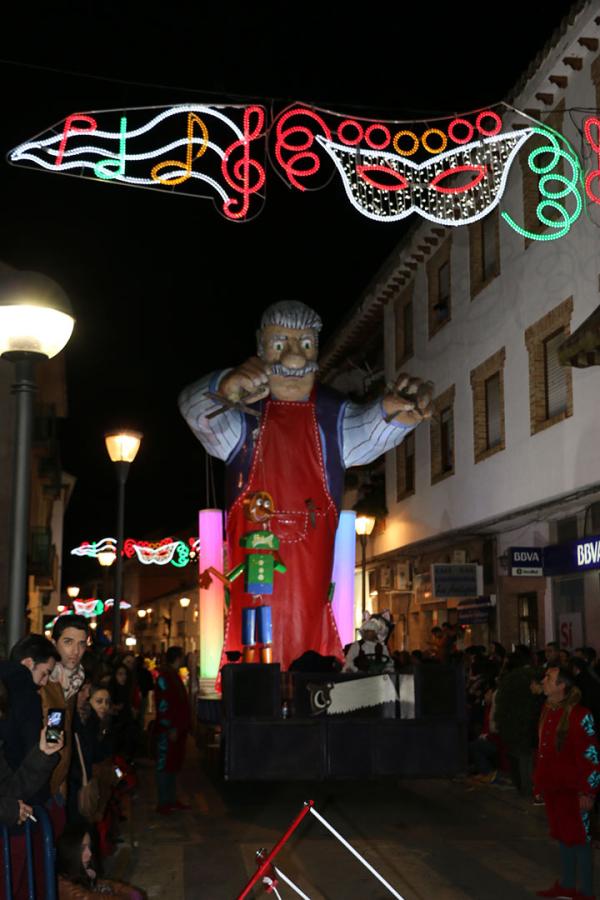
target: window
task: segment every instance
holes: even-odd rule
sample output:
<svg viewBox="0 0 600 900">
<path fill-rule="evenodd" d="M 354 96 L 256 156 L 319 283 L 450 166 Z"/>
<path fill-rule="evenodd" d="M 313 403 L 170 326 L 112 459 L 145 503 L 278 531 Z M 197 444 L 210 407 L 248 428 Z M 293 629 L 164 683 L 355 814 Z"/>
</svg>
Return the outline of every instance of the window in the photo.
<svg viewBox="0 0 600 900">
<path fill-rule="evenodd" d="M 519 623 L 519 642 L 524 645 L 533 649 L 537 648 L 538 623 L 537 592 L 517 594 Z"/>
<path fill-rule="evenodd" d="M 453 410 L 455 389 L 453 385 L 433 402 L 433 415 L 430 426 L 431 448 L 431 482 L 434 484 L 454 473 L 454 421 Z"/>
<path fill-rule="evenodd" d="M 567 407 L 567 389 L 566 370 L 560 363 L 558 355 L 558 348 L 565 338 L 564 330 L 561 330 L 543 341 L 544 353 L 544 371 L 546 406 L 546 418 L 550 419 L 566 411 Z"/>
<path fill-rule="evenodd" d="M 395 357 L 396 370 L 399 371 L 403 365 L 414 353 L 414 341 L 413 306 L 412 297 L 413 287 L 411 283 L 409 288 L 402 293 L 396 302 L 395 313 L 396 340 Z"/>
<path fill-rule="evenodd" d="M 451 241 L 449 237 L 440 247 L 427 264 L 429 315 L 429 338 L 433 337 L 451 318 L 451 263 L 450 259 Z"/>
<path fill-rule="evenodd" d="M 469 227 L 470 265 L 470 290 L 472 299 L 496 277 L 500 272 L 499 235 L 499 211 L 495 209 L 483 218 L 473 223 Z"/>
<path fill-rule="evenodd" d="M 486 422 L 486 449 L 492 449 L 500 444 L 502 440 L 502 433 L 500 417 L 500 373 L 496 373 L 485 381 L 485 400 Z"/>
<path fill-rule="evenodd" d="M 415 492 L 415 441 L 414 432 L 411 432 L 396 449 L 396 500 L 400 501 Z"/>
<path fill-rule="evenodd" d="M 497 210 L 485 217 L 482 221 L 481 261 L 483 280 L 486 283 L 498 274 L 499 270 L 498 222 Z"/>
<path fill-rule="evenodd" d="M 503 348 L 482 363 L 471 372 L 471 380 L 473 407 L 474 461 L 478 463 L 505 448 L 504 378 L 505 348 Z"/>
<path fill-rule="evenodd" d="M 573 307 L 572 298 L 568 298 L 527 329 L 525 333 L 525 341 L 529 356 L 529 378 L 531 435 L 559 422 L 573 414 L 572 371 L 569 366 L 561 367 L 558 353 L 560 345 L 570 333 L 570 323 Z"/>
</svg>

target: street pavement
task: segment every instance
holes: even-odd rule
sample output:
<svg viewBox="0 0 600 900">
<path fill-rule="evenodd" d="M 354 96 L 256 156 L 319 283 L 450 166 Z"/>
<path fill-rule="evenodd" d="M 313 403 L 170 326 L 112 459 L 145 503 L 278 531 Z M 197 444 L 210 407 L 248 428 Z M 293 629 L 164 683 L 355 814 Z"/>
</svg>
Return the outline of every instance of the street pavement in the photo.
<svg viewBox="0 0 600 900">
<path fill-rule="evenodd" d="M 255 853 L 261 846 L 271 849 L 308 799 L 314 799 L 318 811 L 371 863 L 405 900 L 526 900 L 537 889 L 551 885 L 557 875 L 557 847 L 547 837 L 544 809 L 517 795 L 515 791 L 494 786 L 474 786 L 466 780 L 400 780 L 393 778 L 376 781 L 313 783 L 224 783 L 203 762 L 192 740 L 181 782 L 181 797 L 192 804 L 192 810 L 163 817 L 156 813 L 152 768 L 142 768 L 140 791 L 134 805 L 133 846 L 124 873 L 132 883 L 146 889 L 150 900 L 235 900 L 256 868 Z M 308 816 L 277 859 L 277 866 L 313 900 L 383 900 L 392 896 L 314 817 Z M 294 898 L 298 895 L 281 881 L 277 888 L 283 900 Z M 275 897 L 257 888 L 250 897 Z"/>
</svg>

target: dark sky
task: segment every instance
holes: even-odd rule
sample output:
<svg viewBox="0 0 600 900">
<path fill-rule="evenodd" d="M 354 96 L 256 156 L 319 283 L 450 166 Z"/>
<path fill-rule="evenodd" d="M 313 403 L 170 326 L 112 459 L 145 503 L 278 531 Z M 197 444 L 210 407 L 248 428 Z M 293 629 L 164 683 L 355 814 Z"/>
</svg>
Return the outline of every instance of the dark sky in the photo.
<svg viewBox="0 0 600 900">
<path fill-rule="evenodd" d="M 66 519 L 65 557 L 75 544 L 114 533 L 116 481 L 102 441 L 105 429 L 124 423 L 144 431 L 144 441 L 128 482 L 126 533 L 137 538 L 154 531 L 162 537 L 192 521 L 204 501 L 204 455 L 176 411 L 176 395 L 185 384 L 213 368 L 235 363 L 253 352 L 253 333 L 262 308 L 274 300 L 293 297 L 310 302 L 326 319 L 325 339 L 352 305 L 401 235 L 402 226 L 373 223 L 351 209 L 336 178 L 324 191 L 304 194 L 287 189 L 278 177 L 269 176 L 266 206 L 255 220 L 237 225 L 224 220 L 210 202 L 15 168 L 2 161 L 0 165 L 0 259 L 53 276 L 71 296 L 78 322 L 66 352 L 70 414 L 61 432 L 63 467 L 78 478 Z M 559 23 L 569 4 L 558 2 L 541 7 L 536 21 L 523 22 L 523 2 L 494 5 L 450 4 L 442 15 L 426 4 L 363 5 L 361 13 L 341 4 L 219 5 L 219 12 L 199 12 L 205 4 L 89 3 L 79 1 L 24 8 L 3 17 L 0 50 L 3 154 L 73 112 L 186 102 L 304 101 L 350 114 L 388 118 L 425 117 L 483 107 L 501 100 Z"/>
</svg>

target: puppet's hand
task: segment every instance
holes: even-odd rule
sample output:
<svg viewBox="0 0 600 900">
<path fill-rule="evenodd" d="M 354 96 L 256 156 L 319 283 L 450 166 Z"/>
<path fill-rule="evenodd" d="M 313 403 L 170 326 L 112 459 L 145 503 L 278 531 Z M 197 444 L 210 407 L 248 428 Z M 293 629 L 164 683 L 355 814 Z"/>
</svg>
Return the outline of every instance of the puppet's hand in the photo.
<svg viewBox="0 0 600 900">
<path fill-rule="evenodd" d="M 212 583 L 212 577 L 208 568 L 200 574 L 199 579 L 199 587 L 205 590 L 209 589 Z"/>
<path fill-rule="evenodd" d="M 242 364 L 224 376 L 220 383 L 218 391 L 228 400 L 235 403 L 242 401 L 246 403 L 252 403 L 265 398 L 269 394 L 268 369 L 264 362 L 259 357 L 251 357 Z"/>
<path fill-rule="evenodd" d="M 401 373 L 393 384 L 388 387 L 382 401 L 387 421 L 393 420 L 405 425 L 415 425 L 424 420 L 431 418 L 433 410 L 432 406 L 433 384 L 416 377 L 412 377 L 406 373 Z"/>
</svg>

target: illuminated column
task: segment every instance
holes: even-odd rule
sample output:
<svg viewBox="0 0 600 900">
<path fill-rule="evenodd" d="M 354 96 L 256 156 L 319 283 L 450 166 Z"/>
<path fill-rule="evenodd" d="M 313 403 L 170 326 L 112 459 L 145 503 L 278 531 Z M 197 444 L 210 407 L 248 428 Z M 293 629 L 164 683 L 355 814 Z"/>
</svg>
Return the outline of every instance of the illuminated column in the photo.
<svg viewBox="0 0 600 900">
<path fill-rule="evenodd" d="M 332 580 L 335 586 L 333 601 L 333 611 L 341 641 L 343 646 L 354 640 L 354 590 L 356 543 L 355 525 L 356 513 L 352 511 L 341 511 L 336 534 Z"/>
<path fill-rule="evenodd" d="M 214 577 L 208 589 L 200 589 L 199 641 L 200 651 L 200 692 L 205 693 L 214 691 L 214 683 L 218 674 L 224 634 L 223 626 L 224 616 L 224 586 L 220 580 Z M 211 566 L 219 572 L 223 572 L 223 511 L 216 509 L 206 509 L 199 512 L 199 537 L 200 541 L 199 560 L 200 573 Z"/>
</svg>

